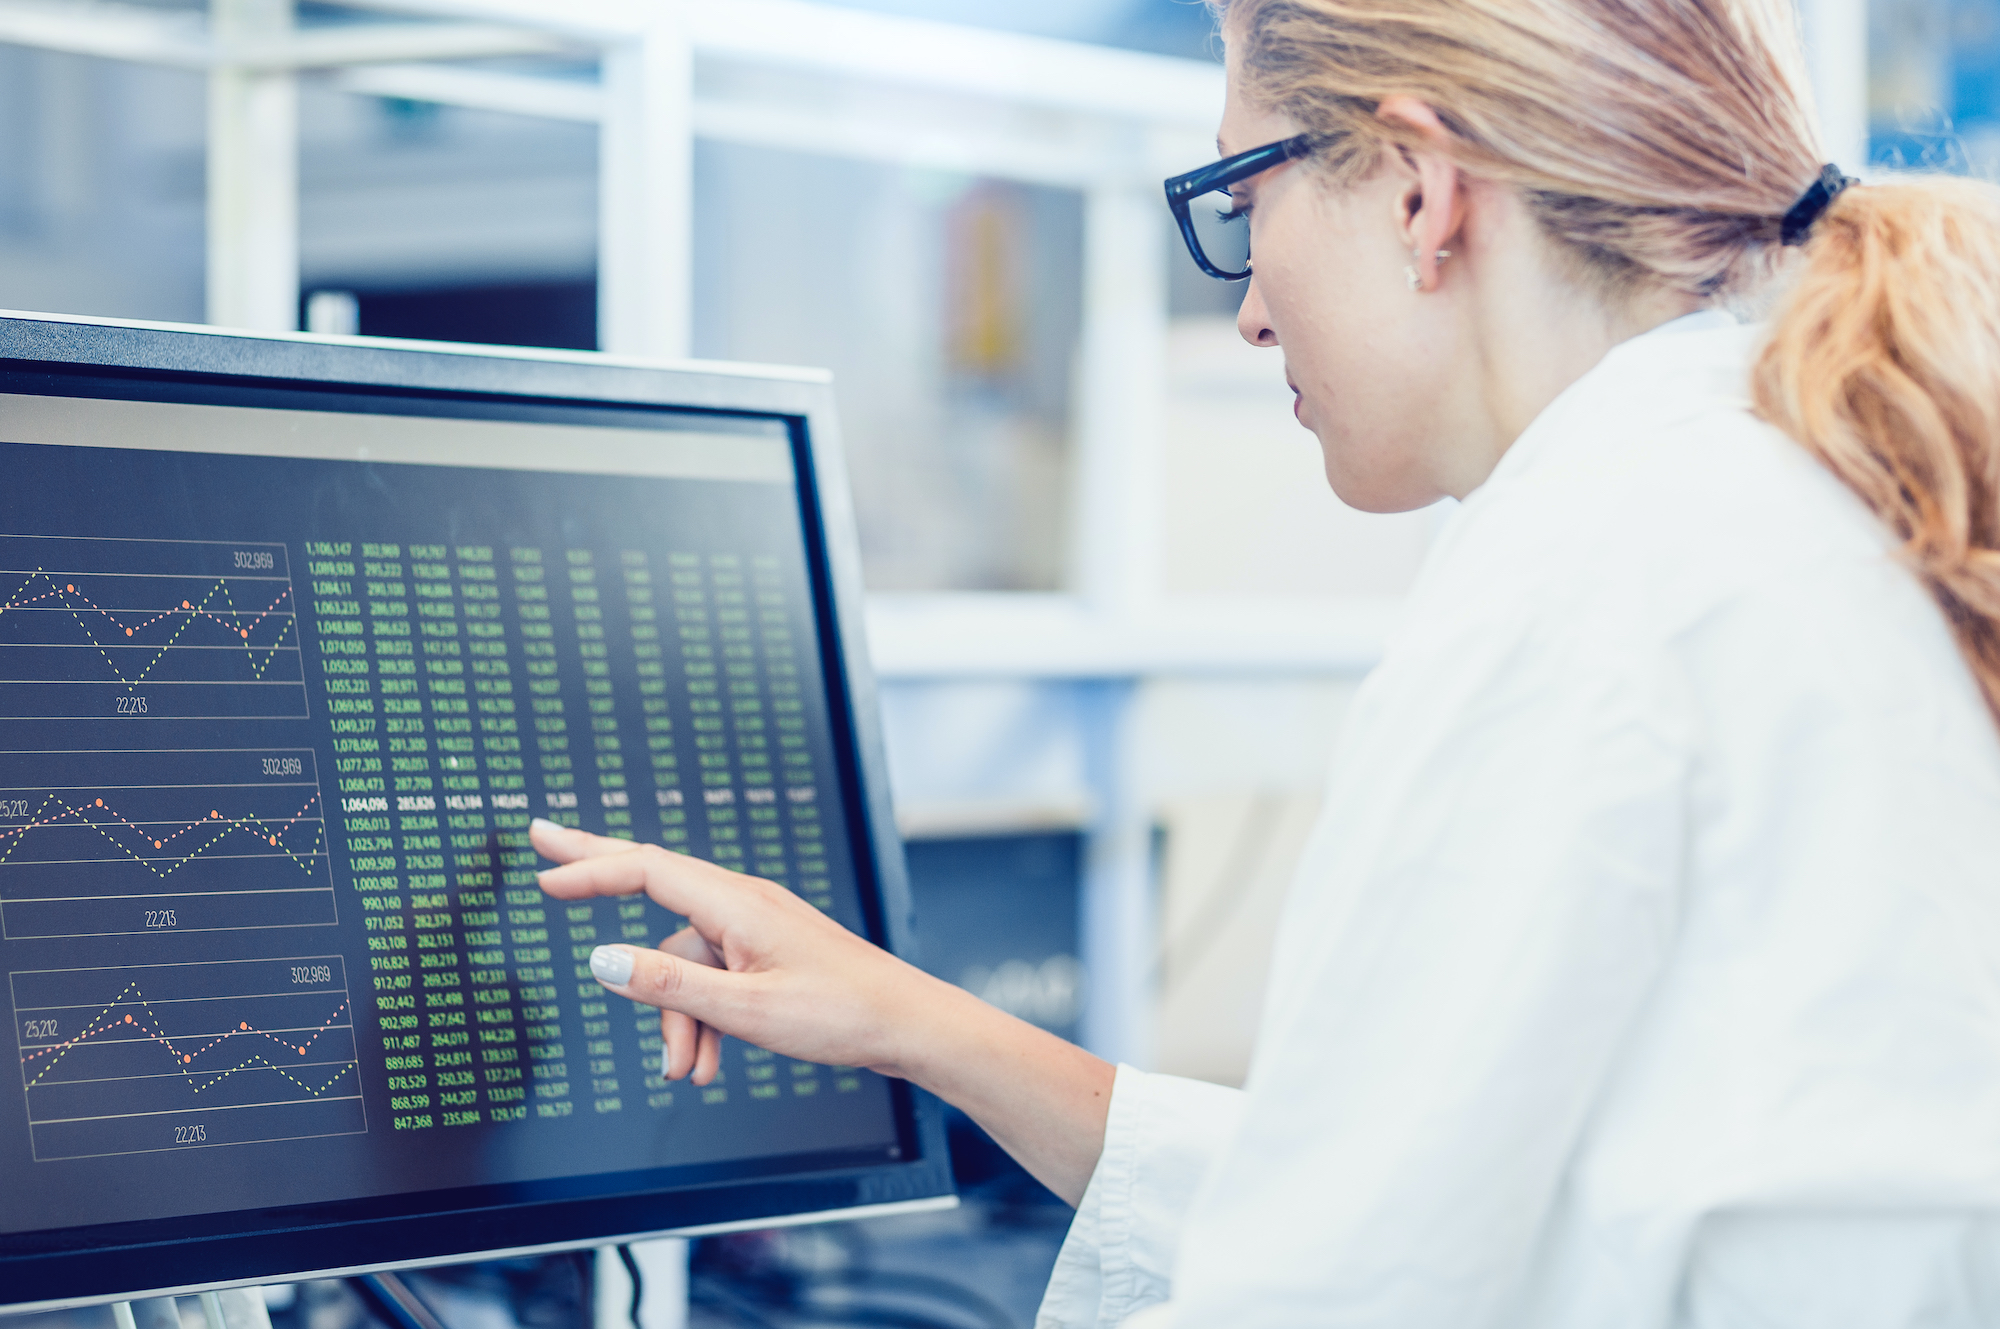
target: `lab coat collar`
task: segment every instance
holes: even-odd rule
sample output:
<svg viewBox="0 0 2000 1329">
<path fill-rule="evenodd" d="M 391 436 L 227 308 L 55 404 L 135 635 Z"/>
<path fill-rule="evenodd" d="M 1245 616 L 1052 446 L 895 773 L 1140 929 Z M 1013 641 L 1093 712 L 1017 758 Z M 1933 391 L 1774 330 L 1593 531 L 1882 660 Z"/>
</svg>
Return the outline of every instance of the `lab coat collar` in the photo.
<svg viewBox="0 0 2000 1329">
<path fill-rule="evenodd" d="M 1746 373 L 1749 349 L 1760 329 L 1739 325 L 1727 311 L 1710 308 L 1677 318 L 1613 346 L 1602 359 L 1545 407 L 1501 457 L 1487 481 L 1466 497 L 1469 507 L 1549 464 L 1572 445 L 1608 446 L 1614 435 L 1641 431 L 1615 429 L 1616 424 L 1662 426 L 1726 403 L 1748 405 Z"/>
</svg>

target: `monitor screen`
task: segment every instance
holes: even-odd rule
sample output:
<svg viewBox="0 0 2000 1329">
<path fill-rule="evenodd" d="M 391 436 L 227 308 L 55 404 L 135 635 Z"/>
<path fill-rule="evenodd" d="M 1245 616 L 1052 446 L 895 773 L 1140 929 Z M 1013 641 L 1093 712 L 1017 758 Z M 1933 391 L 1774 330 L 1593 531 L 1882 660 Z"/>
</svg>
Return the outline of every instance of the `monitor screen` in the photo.
<svg viewBox="0 0 2000 1329">
<path fill-rule="evenodd" d="M 792 1061 L 730 1041 L 713 1085 L 663 1082 L 658 1012 L 604 992 L 586 963 L 598 943 L 657 943 L 682 922 L 642 897 L 567 904 L 541 895 L 526 826 L 533 815 L 694 855 L 783 884 L 855 931 L 891 942 L 879 821 L 857 735 L 856 680 L 839 635 L 810 414 L 754 409 L 764 385 L 743 379 L 744 409 L 562 398 L 406 391 L 394 368 L 341 379 L 336 355 L 322 381 L 224 377 L 17 366 L 0 377 L 0 950 L 20 1078 L 0 1099 L 0 1265 L 56 1247 L 203 1244 L 220 1271 L 173 1287 L 396 1262 L 366 1236 L 399 1218 L 505 1212 L 519 1229 L 503 1241 L 478 1227 L 428 1253 L 444 1258 L 616 1236 L 563 1225 L 583 1201 L 620 1195 L 631 1232 L 784 1216 L 836 1192 L 771 1184 L 927 1167 L 917 1190 L 945 1194 L 905 1088 L 860 1069 Z M 323 1255 L 251 1274 L 228 1260 L 299 1224 L 350 1230 L 352 1258 Z M 161 1289 L 151 1276 L 0 1303 Z"/>
</svg>

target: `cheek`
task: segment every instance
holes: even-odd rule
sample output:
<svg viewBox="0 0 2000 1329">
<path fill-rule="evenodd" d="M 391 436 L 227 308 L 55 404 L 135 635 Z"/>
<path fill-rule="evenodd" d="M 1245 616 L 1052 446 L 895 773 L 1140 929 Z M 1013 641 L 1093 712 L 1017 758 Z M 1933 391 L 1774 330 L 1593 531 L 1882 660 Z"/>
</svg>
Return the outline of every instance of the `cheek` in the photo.
<svg viewBox="0 0 2000 1329">
<path fill-rule="evenodd" d="M 1300 420 L 1318 437 L 1330 486 L 1348 505 L 1371 511 L 1400 510 L 1412 485 L 1436 385 L 1422 382 L 1424 357 L 1411 326 L 1410 295 L 1399 271 L 1389 283 L 1351 270 L 1326 271 L 1289 283 L 1274 282 L 1266 298 L 1293 380 L 1303 389 Z"/>
<path fill-rule="evenodd" d="M 1398 273 L 1390 284 L 1363 255 L 1368 247 L 1336 209 L 1300 209 L 1257 241 L 1258 284 L 1293 379 L 1322 405 L 1345 415 L 1366 402 L 1384 365 L 1393 363 L 1391 325 L 1399 312 L 1392 298 L 1402 284 Z"/>
<path fill-rule="evenodd" d="M 1411 362 L 1399 347 L 1393 309 L 1373 283 L 1358 279 L 1355 273 L 1329 265 L 1318 270 L 1274 272 L 1264 297 L 1293 382 L 1303 390 L 1303 422 L 1327 439 L 1375 431 L 1404 395 L 1401 367 Z"/>
</svg>

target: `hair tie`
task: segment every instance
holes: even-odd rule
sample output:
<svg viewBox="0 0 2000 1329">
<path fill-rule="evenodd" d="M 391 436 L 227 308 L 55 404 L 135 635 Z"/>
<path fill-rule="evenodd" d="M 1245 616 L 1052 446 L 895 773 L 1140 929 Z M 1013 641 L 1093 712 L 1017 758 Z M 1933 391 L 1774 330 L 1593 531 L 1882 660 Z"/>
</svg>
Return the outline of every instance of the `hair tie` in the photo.
<svg viewBox="0 0 2000 1329">
<path fill-rule="evenodd" d="M 1847 188 L 1861 182 L 1844 174 L 1838 166 L 1828 162 L 1820 174 L 1783 215 L 1781 222 L 1781 243 L 1785 246 L 1801 245 L 1807 240 L 1814 225 L 1836 197 Z"/>
</svg>

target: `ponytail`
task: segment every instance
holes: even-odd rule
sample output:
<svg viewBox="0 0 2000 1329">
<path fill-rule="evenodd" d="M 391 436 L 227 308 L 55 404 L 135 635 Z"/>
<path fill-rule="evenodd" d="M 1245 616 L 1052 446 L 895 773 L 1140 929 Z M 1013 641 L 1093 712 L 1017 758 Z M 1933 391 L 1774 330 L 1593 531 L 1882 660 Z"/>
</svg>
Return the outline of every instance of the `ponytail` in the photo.
<svg viewBox="0 0 2000 1329">
<path fill-rule="evenodd" d="M 1963 179 L 1931 177 L 1849 189 L 1821 216 L 1806 247 L 1804 270 L 1775 313 L 1772 336 L 1751 374 L 1756 411 L 1813 453 L 1884 522 L 1944 613 L 1998 724 L 2000 720 L 2000 188 Z"/>
</svg>

